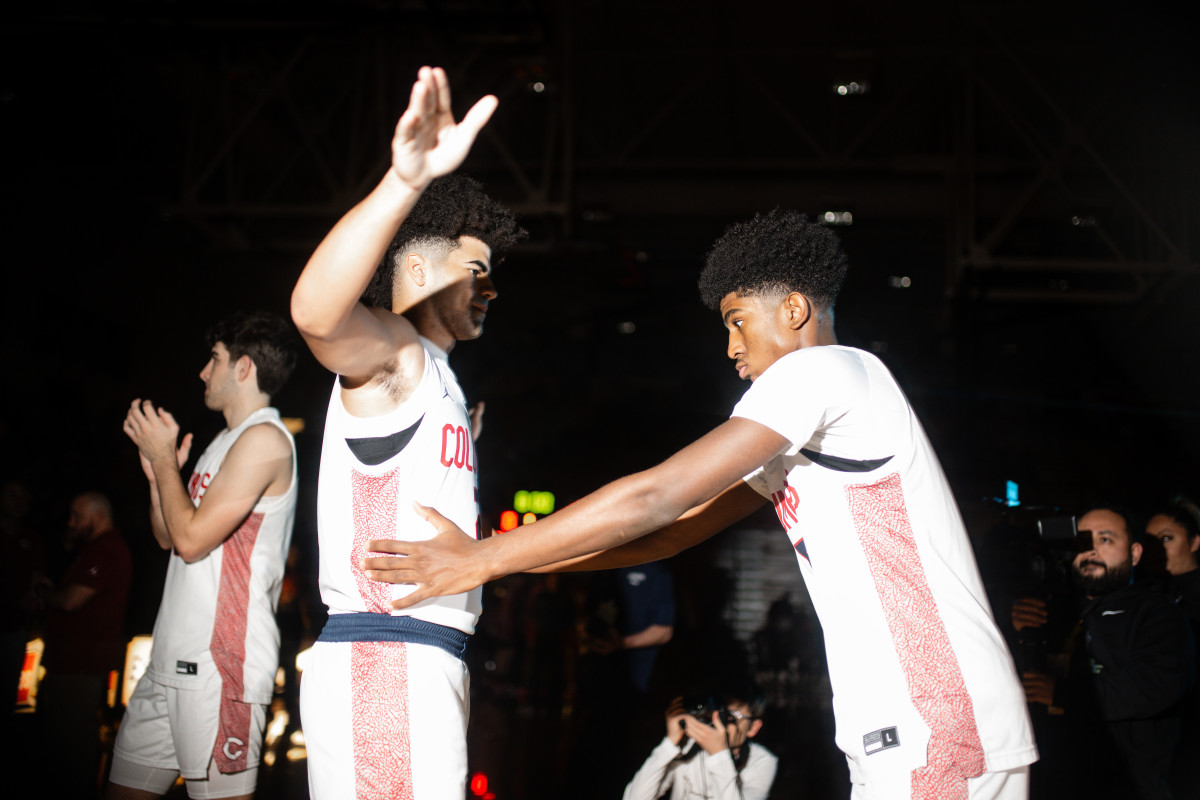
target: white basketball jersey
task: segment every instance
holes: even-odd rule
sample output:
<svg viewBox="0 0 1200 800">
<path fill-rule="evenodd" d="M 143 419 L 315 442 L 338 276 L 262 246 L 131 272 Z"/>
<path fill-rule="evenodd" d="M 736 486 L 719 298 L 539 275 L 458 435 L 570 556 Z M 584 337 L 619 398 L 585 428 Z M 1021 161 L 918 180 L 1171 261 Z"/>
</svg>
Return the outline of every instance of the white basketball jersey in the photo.
<svg viewBox="0 0 1200 800">
<path fill-rule="evenodd" d="M 993 620 L 969 540 L 947 481 L 921 426 L 891 374 L 874 355 L 848 347 L 826 346 L 803 349 L 781 357 L 754 382 L 732 413 L 768 426 L 788 439 L 788 447 L 745 480 L 773 503 L 794 548 L 801 571 L 824 630 L 839 747 L 863 768 L 927 769 L 916 778 L 929 783 L 931 796 L 939 796 L 938 779 L 958 780 L 1028 764 L 1036 757 L 1023 691 L 1002 637 Z"/>
<path fill-rule="evenodd" d="M 285 494 L 261 498 L 239 528 L 204 558 L 189 564 L 172 551 L 162 600 L 154 629 L 154 642 L 147 674 L 158 683 L 184 689 L 202 689 L 214 675 L 222 676 L 222 694 L 250 703 L 270 703 L 273 694 L 280 639 L 275 617 L 293 526 L 297 494 L 295 444 L 275 408 L 267 407 L 252 412 L 238 427 L 220 432 L 201 456 L 188 483 L 189 496 L 197 507 L 232 446 L 244 431 L 257 424 L 273 424 L 284 433 L 292 447 L 292 477 Z"/>
<path fill-rule="evenodd" d="M 390 602 L 411 592 L 413 587 L 370 581 L 357 564 L 367 555 L 365 544 L 372 539 L 426 540 L 435 536 L 434 528 L 414 512 L 413 501 L 434 508 L 476 539 L 480 531 L 475 449 L 465 399 L 443 351 L 422 337 L 425 357 L 423 376 L 413 394 L 396 409 L 377 417 L 353 417 L 342 404 L 340 383 L 335 378 L 325 426 L 318 489 L 319 581 L 322 598 L 331 613 L 364 612 L 403 614 L 472 634 L 481 608 L 481 590 L 431 599 L 399 612 L 392 610 Z"/>
</svg>

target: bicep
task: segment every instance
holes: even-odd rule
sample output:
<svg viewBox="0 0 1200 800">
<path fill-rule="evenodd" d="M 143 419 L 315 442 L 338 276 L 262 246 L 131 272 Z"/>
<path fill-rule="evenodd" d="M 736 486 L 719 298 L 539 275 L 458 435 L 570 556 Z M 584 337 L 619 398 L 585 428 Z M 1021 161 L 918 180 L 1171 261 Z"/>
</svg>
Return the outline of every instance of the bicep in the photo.
<svg viewBox="0 0 1200 800">
<path fill-rule="evenodd" d="M 231 448 L 196 509 L 191 528 L 194 544 L 206 552 L 216 547 L 238 528 L 270 486 L 285 474 L 290 480 L 292 455 L 291 448 L 283 434 L 272 425 L 257 425 L 245 431 Z"/>
<path fill-rule="evenodd" d="M 406 345 L 418 344 L 416 329 L 401 317 L 379 309 L 370 309 L 358 302 L 340 327 L 328 333 L 319 333 L 309 329 L 299 328 L 301 334 L 312 353 L 323 367 L 354 382 L 362 382 L 371 379 L 396 359 L 398 351 Z"/>
</svg>

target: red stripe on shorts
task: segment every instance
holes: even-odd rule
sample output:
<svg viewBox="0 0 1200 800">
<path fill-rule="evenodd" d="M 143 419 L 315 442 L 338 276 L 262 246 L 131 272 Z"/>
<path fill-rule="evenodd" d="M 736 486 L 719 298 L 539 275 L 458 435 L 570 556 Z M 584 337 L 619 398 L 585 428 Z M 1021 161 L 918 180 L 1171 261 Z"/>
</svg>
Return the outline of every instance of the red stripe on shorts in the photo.
<svg viewBox="0 0 1200 800">
<path fill-rule="evenodd" d="M 351 646 L 352 716 L 354 766 L 357 800 L 413 800 L 412 769 L 406 644 L 398 642 L 353 642 Z"/>
<path fill-rule="evenodd" d="M 912 800 L 966 800 L 968 793 L 967 779 L 984 773 L 986 766 L 971 701 L 958 662 L 926 578 L 906 509 L 900 477 L 894 473 L 874 484 L 845 487 L 851 515 L 891 632 L 894 646 L 907 682 L 911 700 L 931 732 L 927 748 L 927 765 L 912 772 Z"/>
<path fill-rule="evenodd" d="M 218 734 L 214 744 L 213 757 L 220 773 L 232 773 L 246 770 L 250 739 L 252 706 L 244 701 L 244 682 L 243 675 L 246 652 L 247 617 L 249 608 L 250 562 L 252 551 L 264 516 L 260 511 L 249 515 L 239 528 L 222 544 L 222 565 L 213 634 L 210 640 L 210 650 L 222 682 Z"/>
</svg>

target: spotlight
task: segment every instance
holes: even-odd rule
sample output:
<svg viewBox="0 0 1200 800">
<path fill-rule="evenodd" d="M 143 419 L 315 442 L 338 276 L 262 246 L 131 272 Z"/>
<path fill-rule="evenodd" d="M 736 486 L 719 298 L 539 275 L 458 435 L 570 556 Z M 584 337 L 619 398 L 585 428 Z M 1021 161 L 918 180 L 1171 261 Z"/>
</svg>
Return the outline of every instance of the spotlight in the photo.
<svg viewBox="0 0 1200 800">
<path fill-rule="evenodd" d="M 824 224 L 832 226 L 849 226 L 853 224 L 853 215 L 851 211 L 847 210 L 829 210 L 824 212 L 822 217 Z"/>
</svg>

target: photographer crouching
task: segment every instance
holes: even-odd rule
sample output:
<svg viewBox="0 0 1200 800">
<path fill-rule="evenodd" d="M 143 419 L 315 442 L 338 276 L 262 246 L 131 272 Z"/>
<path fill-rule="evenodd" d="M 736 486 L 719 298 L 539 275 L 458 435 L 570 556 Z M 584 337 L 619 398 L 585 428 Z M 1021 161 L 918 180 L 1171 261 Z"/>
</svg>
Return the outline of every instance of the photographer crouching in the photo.
<svg viewBox="0 0 1200 800">
<path fill-rule="evenodd" d="M 761 730 L 764 705 L 760 694 L 751 689 L 716 696 L 717 703 L 708 698 L 676 698 L 666 710 L 666 737 L 654 749 L 624 790 L 624 800 L 652 800 L 669 795 L 672 800 L 701 797 L 716 800 L 764 800 L 768 795 L 777 770 L 778 758 L 763 747 L 750 741 Z"/>
</svg>

